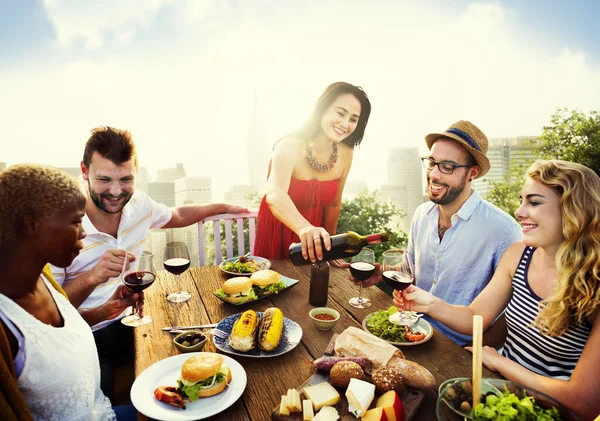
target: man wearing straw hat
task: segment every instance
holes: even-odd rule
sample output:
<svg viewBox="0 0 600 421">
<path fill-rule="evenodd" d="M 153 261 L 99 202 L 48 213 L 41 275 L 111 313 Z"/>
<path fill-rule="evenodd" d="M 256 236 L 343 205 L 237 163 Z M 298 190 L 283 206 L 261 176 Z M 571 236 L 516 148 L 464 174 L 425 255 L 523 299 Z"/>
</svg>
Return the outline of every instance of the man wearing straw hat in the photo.
<svg viewBox="0 0 600 421">
<path fill-rule="evenodd" d="M 449 303 L 459 305 L 468 305 L 483 289 L 489 282 L 502 255 L 510 245 L 521 239 L 521 228 L 512 217 L 487 201 L 482 200 L 479 194 L 472 187 L 472 181 L 485 175 L 491 167 L 487 157 L 488 141 L 484 133 L 472 123 L 461 120 L 442 132 L 429 134 L 425 138 L 430 153 L 421 159 L 426 170 L 429 202 L 419 205 L 413 217 L 405 257 L 414 270 L 416 285 Z M 425 316 L 433 326 L 460 345 L 470 342 L 471 337 L 453 331 L 436 321 Z M 368 284 L 377 282 L 379 277 Z"/>
</svg>

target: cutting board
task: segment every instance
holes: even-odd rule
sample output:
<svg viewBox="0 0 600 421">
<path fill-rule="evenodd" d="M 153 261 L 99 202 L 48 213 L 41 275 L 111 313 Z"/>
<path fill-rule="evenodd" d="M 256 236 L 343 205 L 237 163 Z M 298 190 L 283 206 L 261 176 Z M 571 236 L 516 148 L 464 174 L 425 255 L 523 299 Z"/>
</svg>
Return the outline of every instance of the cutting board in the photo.
<svg viewBox="0 0 600 421">
<path fill-rule="evenodd" d="M 407 386 L 400 396 L 405 412 L 405 421 L 411 421 L 419 409 L 424 399 L 424 392 Z M 348 411 L 348 403 L 345 397 L 345 389 L 337 389 L 341 399 L 335 406 L 340 416 L 340 421 L 357 421 L 357 418 Z M 316 384 L 322 381 L 326 381 L 328 378 L 327 372 L 321 371 L 316 371 L 316 373 L 296 388 L 301 394 L 302 399 L 306 398 L 302 393 L 305 387 Z M 283 415 L 279 414 L 279 405 L 272 412 L 271 421 L 303 421 L 302 413 L 292 413 L 289 415 Z M 335 341 L 338 335 L 334 333 L 324 353 L 324 357 L 333 355 Z M 371 407 L 374 407 L 379 395 L 377 393 Z M 367 375 L 365 380 L 370 381 L 370 376 Z"/>
</svg>

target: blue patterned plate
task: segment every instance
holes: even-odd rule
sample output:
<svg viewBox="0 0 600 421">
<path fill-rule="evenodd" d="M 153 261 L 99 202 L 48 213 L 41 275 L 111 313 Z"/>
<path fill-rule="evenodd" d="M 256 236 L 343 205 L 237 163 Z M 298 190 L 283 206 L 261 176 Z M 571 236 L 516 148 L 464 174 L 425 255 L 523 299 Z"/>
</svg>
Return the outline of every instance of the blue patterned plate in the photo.
<svg viewBox="0 0 600 421">
<path fill-rule="evenodd" d="M 298 280 L 294 279 L 281 275 L 280 274 L 280 278 L 285 284 L 285 288 L 279 291 L 280 293 L 298 284 L 299 282 Z M 273 296 L 274 294 L 264 295 L 259 297 L 255 300 L 250 300 L 243 303 L 232 303 L 218 296 L 215 291 L 213 294 L 222 301 L 235 306 L 241 306 L 264 298 Z"/>
<path fill-rule="evenodd" d="M 241 313 L 224 318 L 217 324 L 216 329 L 226 333 L 225 337 L 221 337 L 214 335 L 213 340 L 216 348 L 228 354 L 254 358 L 265 358 L 278 356 L 288 352 L 295 348 L 300 343 L 303 333 L 302 328 L 296 322 L 284 317 L 284 323 L 282 335 L 279 345 L 273 351 L 267 352 L 257 348 L 247 352 L 241 352 L 234 349 L 229 345 L 229 337 L 234 323 L 240 317 Z M 257 312 L 258 315 L 262 320 L 263 312 Z"/>
</svg>

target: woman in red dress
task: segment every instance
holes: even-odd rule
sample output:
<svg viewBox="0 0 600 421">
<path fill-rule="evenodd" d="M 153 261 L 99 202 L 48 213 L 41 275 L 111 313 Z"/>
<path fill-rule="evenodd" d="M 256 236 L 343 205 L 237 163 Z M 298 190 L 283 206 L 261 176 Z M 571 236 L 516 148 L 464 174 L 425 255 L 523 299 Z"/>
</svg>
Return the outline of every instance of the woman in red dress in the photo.
<svg viewBox="0 0 600 421">
<path fill-rule="evenodd" d="M 371 110 L 371 105 L 367 96 L 361 88 L 344 82 L 337 82 L 327 87 L 317 102 L 309 118 L 300 129 L 281 139 L 276 143 L 269 166 L 267 188 L 259 209 L 257 233 L 254 250 L 254 255 L 275 259 L 286 258 L 291 242 L 301 242 L 303 255 L 313 261 L 322 258 L 321 238 L 326 249 L 330 248 L 330 234 L 335 234 L 341 206 L 343 188 L 351 166 L 354 148 L 361 143 Z"/>
</svg>

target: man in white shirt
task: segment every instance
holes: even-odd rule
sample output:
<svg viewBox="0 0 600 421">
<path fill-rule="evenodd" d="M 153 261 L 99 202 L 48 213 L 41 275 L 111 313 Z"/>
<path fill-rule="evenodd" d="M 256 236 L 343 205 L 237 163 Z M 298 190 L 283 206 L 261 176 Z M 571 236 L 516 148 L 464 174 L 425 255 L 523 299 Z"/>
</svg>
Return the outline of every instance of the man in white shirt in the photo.
<svg viewBox="0 0 600 421">
<path fill-rule="evenodd" d="M 105 127 L 94 128 L 86 144 L 81 169 L 88 186 L 86 213 L 82 223 L 88 235 L 84 240 L 84 248 L 70 266 L 64 269 L 52 267 L 53 276 L 62 285 L 70 300 L 93 329 L 101 362 L 103 392 L 112 399 L 112 367 L 103 367 L 104 363 L 113 361 L 116 354 L 133 353 L 131 329 L 115 322 L 120 319 L 125 309 L 144 296 L 139 294 L 132 294 L 119 280 L 126 252 L 139 257 L 144 249 L 150 229 L 186 227 L 214 214 L 248 212 L 246 208 L 225 204 L 189 205 L 172 208 L 157 203 L 144 193 L 135 189 L 135 181 L 138 165 L 135 145 L 128 131 Z M 130 352 L 123 343 L 130 343 Z"/>
</svg>

